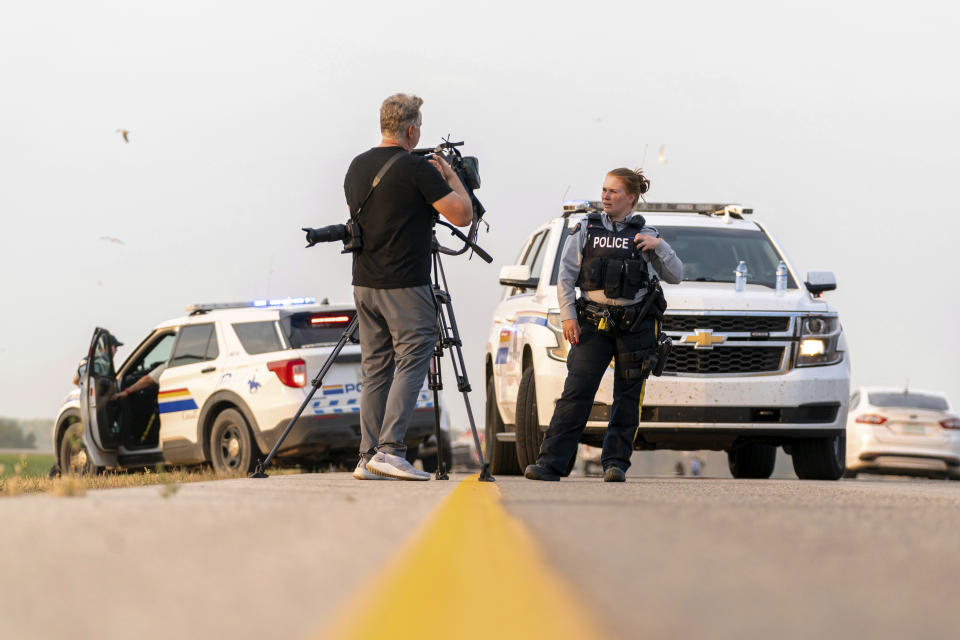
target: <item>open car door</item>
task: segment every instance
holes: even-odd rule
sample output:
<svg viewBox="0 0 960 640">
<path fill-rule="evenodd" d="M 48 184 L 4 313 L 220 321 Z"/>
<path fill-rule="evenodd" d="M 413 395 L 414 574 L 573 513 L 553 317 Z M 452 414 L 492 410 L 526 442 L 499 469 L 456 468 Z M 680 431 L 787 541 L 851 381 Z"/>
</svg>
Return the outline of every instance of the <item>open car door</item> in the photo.
<svg viewBox="0 0 960 640">
<path fill-rule="evenodd" d="M 104 457 L 104 453 L 116 451 L 119 441 L 119 430 L 117 426 L 118 403 L 108 402 L 115 392 L 117 385 L 110 331 L 96 327 L 87 355 L 86 368 L 79 380 L 80 390 L 81 417 L 85 426 L 83 438 L 89 452 L 98 464 L 104 464 L 98 460 Z"/>
</svg>

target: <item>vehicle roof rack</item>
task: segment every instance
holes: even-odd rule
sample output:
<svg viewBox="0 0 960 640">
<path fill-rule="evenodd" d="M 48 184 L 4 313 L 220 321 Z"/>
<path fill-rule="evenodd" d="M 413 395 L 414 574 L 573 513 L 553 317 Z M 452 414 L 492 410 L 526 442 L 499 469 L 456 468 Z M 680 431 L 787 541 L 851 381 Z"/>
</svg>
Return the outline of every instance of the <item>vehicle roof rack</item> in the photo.
<svg viewBox="0 0 960 640">
<path fill-rule="evenodd" d="M 289 298 L 223 303 L 208 303 L 191 305 L 185 308 L 191 316 L 204 314 L 215 310 L 248 308 L 271 308 L 315 304 L 316 300 L 313 298 L 302 297 L 298 298 Z M 326 298 L 320 304 L 329 304 Z"/>
<path fill-rule="evenodd" d="M 683 203 L 641 202 L 632 210 L 640 212 L 662 212 L 693 213 L 710 216 L 726 216 L 742 220 L 744 215 L 753 213 L 753 208 L 746 208 L 738 204 L 710 203 Z M 568 217 L 573 214 L 582 213 L 600 212 L 603 210 L 601 201 L 577 200 L 568 200 L 563 203 L 563 217 Z"/>
</svg>

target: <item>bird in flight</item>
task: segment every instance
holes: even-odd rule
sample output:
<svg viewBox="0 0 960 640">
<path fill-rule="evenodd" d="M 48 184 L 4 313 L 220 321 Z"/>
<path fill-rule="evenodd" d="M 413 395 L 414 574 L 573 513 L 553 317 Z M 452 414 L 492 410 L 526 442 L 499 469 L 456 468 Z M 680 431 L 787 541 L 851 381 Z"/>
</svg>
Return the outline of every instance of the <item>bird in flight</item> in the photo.
<svg viewBox="0 0 960 640">
<path fill-rule="evenodd" d="M 129 143 L 129 131 L 124 129 L 117 129 L 116 132 L 121 134 L 123 138 L 125 143 Z"/>
<path fill-rule="evenodd" d="M 124 247 L 126 243 L 120 239 L 110 236 L 102 236 L 98 239 L 112 243 L 118 244 Z"/>
</svg>

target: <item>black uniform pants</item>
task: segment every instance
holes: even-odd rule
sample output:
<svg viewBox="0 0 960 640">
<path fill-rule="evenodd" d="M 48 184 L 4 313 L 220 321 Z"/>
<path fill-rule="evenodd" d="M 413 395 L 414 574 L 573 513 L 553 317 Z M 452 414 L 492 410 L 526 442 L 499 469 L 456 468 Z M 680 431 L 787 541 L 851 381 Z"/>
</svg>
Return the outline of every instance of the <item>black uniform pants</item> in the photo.
<svg viewBox="0 0 960 640">
<path fill-rule="evenodd" d="M 656 343 L 656 331 L 655 318 L 651 315 L 642 321 L 636 331 L 620 333 L 599 332 L 595 327 L 581 323 L 582 335 L 579 342 L 571 347 L 567 361 L 568 373 L 562 393 L 541 446 L 538 463 L 546 466 L 561 475 L 566 475 L 587 422 L 600 382 L 612 358 L 615 363 L 613 399 L 609 421 L 603 441 L 601 460 L 604 469 L 614 466 L 626 471 L 630 465 L 630 459 L 637 430 L 645 380 L 640 374 L 643 357 L 654 351 Z"/>
</svg>

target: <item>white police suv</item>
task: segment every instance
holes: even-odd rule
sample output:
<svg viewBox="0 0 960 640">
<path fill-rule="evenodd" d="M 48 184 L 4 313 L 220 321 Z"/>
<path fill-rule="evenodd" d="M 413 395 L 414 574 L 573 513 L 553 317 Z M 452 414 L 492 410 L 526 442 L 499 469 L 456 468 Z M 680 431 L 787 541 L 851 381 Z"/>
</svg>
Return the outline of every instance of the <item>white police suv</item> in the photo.
<svg viewBox="0 0 960 640">
<path fill-rule="evenodd" d="M 726 450 L 734 477 L 770 477 L 778 445 L 791 455 L 796 473 L 804 479 L 838 479 L 843 474 L 850 368 L 846 342 L 837 312 L 820 296 L 837 287 L 833 273 L 810 271 L 801 287 L 797 272 L 781 247 L 760 223 L 745 216 L 753 211 L 732 205 L 710 204 L 642 203 L 638 209 L 684 261 L 684 279 L 679 285 L 662 284 L 669 305 L 662 328 L 675 342 L 662 376 L 648 380 L 635 449 Z M 570 231 L 588 212 L 602 210 L 599 202 L 565 202 L 563 215 L 536 229 L 524 242 L 515 265 L 505 266 L 499 275 L 504 294 L 496 309 L 486 347 L 486 444 L 494 473 L 516 473 L 534 460 L 565 380 L 568 345 L 562 334 L 556 287 L 561 253 Z M 582 442 L 600 447 L 612 402 L 613 364 L 600 385 Z M 747 272 L 745 286 L 735 285 L 737 267 Z"/>
<path fill-rule="evenodd" d="M 66 472 L 91 473 L 103 468 L 138 467 L 160 463 L 183 464 L 211 463 L 215 471 L 246 472 L 272 447 L 309 392 L 311 379 L 323 364 L 356 312 L 352 305 L 319 303 L 308 297 L 240 303 L 198 305 L 188 308 L 189 315 L 158 324 L 117 369 L 113 362 L 109 331 L 95 329 L 78 389 L 67 395 L 54 423 L 53 440 L 60 470 Z M 277 457 L 309 465 L 356 460 L 359 442 L 360 346 L 347 342 L 311 402 L 282 445 Z M 434 430 L 433 395 L 422 390 L 406 439 L 412 453 Z M 120 399 L 110 399 L 161 364 L 167 365 L 159 376 L 159 384 Z"/>
</svg>

